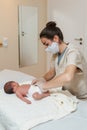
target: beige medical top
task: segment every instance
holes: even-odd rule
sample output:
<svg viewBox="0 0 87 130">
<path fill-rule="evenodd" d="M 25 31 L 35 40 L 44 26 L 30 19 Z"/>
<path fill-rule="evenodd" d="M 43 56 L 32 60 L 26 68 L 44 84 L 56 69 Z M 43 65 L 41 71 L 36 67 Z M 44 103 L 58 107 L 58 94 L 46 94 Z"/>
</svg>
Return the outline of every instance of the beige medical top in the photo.
<svg viewBox="0 0 87 130">
<path fill-rule="evenodd" d="M 73 65 L 78 66 L 76 67 L 80 69 L 80 71 L 76 73 L 73 80 L 68 84 L 63 87 L 63 88 L 68 90 L 73 94 L 77 96 L 79 98 L 87 98 L 87 64 L 84 59 L 81 53 L 76 45 L 70 44 L 69 44 L 66 49 L 61 59 L 59 65 L 58 62 L 58 56 L 57 56 L 54 58 L 52 58 L 51 63 L 51 67 L 55 67 L 56 75 L 58 75 L 64 72 L 65 68 L 69 65 Z"/>
</svg>

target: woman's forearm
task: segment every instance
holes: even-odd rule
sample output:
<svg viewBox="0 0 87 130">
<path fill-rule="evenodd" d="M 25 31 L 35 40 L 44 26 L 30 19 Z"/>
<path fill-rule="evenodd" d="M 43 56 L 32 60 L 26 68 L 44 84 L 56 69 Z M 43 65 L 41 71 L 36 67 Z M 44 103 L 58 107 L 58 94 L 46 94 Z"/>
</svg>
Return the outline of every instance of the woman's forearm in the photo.
<svg viewBox="0 0 87 130">
<path fill-rule="evenodd" d="M 48 81 L 52 79 L 53 79 L 56 74 L 54 70 L 50 70 L 50 71 L 46 73 L 43 77 L 46 81 Z"/>
<path fill-rule="evenodd" d="M 72 78 L 73 79 L 77 69 L 76 66 L 72 65 L 71 65 L 67 67 L 64 73 L 62 73 L 58 76 L 55 77 L 51 80 L 45 83 L 44 84 L 42 87 L 44 90 L 52 88 L 60 87 L 65 85 L 70 82 L 71 82 Z"/>
</svg>

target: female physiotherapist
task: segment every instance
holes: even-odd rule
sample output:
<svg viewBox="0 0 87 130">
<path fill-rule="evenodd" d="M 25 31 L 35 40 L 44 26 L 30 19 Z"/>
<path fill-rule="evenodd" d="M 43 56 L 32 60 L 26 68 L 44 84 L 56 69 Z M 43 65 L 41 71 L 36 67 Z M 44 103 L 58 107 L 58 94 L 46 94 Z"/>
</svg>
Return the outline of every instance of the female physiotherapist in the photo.
<svg viewBox="0 0 87 130">
<path fill-rule="evenodd" d="M 44 91 L 49 89 L 58 87 L 62 86 L 63 90 L 69 90 L 72 94 L 77 96 L 79 98 L 87 98 L 87 82 L 86 77 L 87 75 L 85 69 L 84 71 L 84 66 L 86 66 L 84 59 L 82 55 L 76 45 L 72 44 L 68 44 L 68 46 L 64 41 L 63 35 L 59 27 L 57 27 L 55 22 L 51 21 L 47 23 L 45 28 L 41 31 L 40 36 L 41 41 L 46 48 L 45 49 L 46 52 L 48 52 L 52 53 L 52 57 L 50 66 L 50 70 L 41 78 L 33 80 L 32 83 L 32 84 L 36 84 L 40 86 L 40 88 Z"/>
</svg>

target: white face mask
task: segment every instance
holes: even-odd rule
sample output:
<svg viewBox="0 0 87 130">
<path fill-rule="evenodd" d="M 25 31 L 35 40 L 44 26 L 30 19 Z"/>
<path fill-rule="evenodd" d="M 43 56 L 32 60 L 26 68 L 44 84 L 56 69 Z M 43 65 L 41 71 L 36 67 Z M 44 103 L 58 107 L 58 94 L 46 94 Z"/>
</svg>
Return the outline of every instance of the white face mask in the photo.
<svg viewBox="0 0 87 130">
<path fill-rule="evenodd" d="M 58 53 L 59 51 L 59 46 L 57 42 L 52 42 L 52 44 L 48 46 L 45 50 L 46 52 L 50 52 L 54 54 Z"/>
</svg>

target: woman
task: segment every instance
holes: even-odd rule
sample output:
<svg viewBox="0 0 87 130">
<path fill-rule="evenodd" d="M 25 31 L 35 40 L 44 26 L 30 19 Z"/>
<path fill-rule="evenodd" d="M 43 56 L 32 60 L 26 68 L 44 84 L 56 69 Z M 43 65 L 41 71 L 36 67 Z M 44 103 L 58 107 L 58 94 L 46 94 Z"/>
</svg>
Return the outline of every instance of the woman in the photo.
<svg viewBox="0 0 87 130">
<path fill-rule="evenodd" d="M 83 57 L 81 53 L 77 47 L 76 45 L 70 44 L 66 44 L 64 41 L 63 35 L 62 32 L 59 27 L 57 27 L 55 22 L 52 21 L 47 23 L 45 28 L 41 31 L 40 36 L 41 41 L 46 48 L 45 51 L 53 53 L 52 54 L 52 58 L 49 72 L 46 73 L 41 79 L 37 79 L 33 80 L 32 84 L 39 84 L 40 88 L 44 91 L 45 90 L 62 86 L 63 89 L 65 90 L 69 90 L 72 94 L 77 96 L 79 98 L 87 98 L 87 82 L 85 76 L 86 78 L 86 72 L 85 74 L 84 66 L 85 62 Z M 45 81 L 47 82 L 42 82 Z"/>
</svg>

